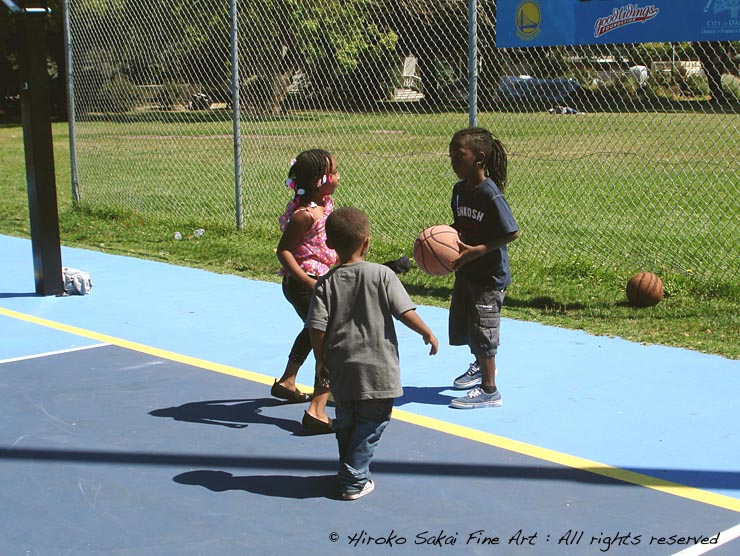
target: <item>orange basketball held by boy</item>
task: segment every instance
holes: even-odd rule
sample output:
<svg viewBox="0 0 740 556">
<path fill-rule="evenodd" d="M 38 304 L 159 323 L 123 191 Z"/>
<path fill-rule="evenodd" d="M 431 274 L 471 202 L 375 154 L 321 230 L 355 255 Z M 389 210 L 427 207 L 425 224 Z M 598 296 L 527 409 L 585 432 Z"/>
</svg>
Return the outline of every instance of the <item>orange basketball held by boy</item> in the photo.
<svg viewBox="0 0 740 556">
<path fill-rule="evenodd" d="M 428 274 L 435 276 L 443 276 L 449 274 L 454 270 L 452 261 L 460 255 L 459 238 L 457 230 L 447 225 L 434 225 L 423 230 L 415 240 L 413 252 L 413 257 L 419 268 Z"/>
</svg>

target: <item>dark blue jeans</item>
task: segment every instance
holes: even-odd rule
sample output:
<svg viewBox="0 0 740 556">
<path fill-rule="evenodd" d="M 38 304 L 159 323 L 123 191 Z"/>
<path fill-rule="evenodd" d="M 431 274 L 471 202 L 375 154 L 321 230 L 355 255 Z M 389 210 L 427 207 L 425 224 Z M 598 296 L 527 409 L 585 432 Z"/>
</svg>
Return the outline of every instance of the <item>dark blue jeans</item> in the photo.
<svg viewBox="0 0 740 556">
<path fill-rule="evenodd" d="M 336 413 L 335 432 L 339 447 L 340 465 L 338 476 L 341 492 L 346 493 L 352 493 L 361 490 L 370 477 L 370 464 L 383 431 L 389 422 L 394 400 L 390 399 L 379 399 L 375 400 L 360 400 L 336 402 Z"/>
</svg>

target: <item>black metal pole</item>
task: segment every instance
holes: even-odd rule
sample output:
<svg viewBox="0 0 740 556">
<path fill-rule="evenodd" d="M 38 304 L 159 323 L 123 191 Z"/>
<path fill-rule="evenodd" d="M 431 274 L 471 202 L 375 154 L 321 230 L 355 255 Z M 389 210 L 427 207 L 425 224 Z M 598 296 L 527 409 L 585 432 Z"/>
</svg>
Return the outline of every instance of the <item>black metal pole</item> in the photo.
<svg viewBox="0 0 740 556">
<path fill-rule="evenodd" d="M 47 67 L 45 32 L 46 11 L 25 11 L 17 15 L 18 51 L 27 186 L 36 294 L 42 295 L 58 295 L 64 293 L 56 186 L 55 180 L 49 87 Z"/>
</svg>

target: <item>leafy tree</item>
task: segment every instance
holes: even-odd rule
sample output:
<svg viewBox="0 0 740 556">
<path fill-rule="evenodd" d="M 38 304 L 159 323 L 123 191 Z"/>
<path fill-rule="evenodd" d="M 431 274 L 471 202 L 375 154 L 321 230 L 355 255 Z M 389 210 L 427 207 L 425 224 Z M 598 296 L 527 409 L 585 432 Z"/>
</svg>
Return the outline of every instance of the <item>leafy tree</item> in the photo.
<svg viewBox="0 0 740 556">
<path fill-rule="evenodd" d="M 6 117 L 19 119 L 17 100 L 20 90 L 18 71 L 16 23 L 18 18 L 25 16 L 11 13 L 3 3 L 0 7 L 0 118 L 4 111 Z M 51 103 L 53 116 L 63 118 L 66 114 L 66 91 L 65 54 L 63 38 L 63 16 L 61 0 L 49 0 L 50 13 L 46 18 L 46 29 L 45 44 L 49 63 Z"/>
<path fill-rule="evenodd" d="M 0 5 L 0 116 L 12 109 L 13 99 L 19 92 L 17 69 L 15 30 L 15 26 L 13 20 L 15 16 L 11 16 L 9 12 L 4 5 Z"/>
<path fill-rule="evenodd" d="M 398 51 L 403 55 L 413 55 L 417 57 L 419 71 L 424 80 L 424 92 L 427 102 L 434 105 L 442 101 L 441 95 L 451 79 L 463 77 L 460 73 L 461 68 L 467 68 L 468 39 L 467 11 L 459 1 L 447 0 L 386 0 L 379 11 L 388 27 L 398 33 Z M 494 2 L 487 0 L 481 0 L 479 11 L 487 15 L 479 19 L 479 37 L 487 37 L 486 28 L 490 29 L 493 21 L 488 11 Z M 464 69 L 464 77 L 468 69 Z"/>
<path fill-rule="evenodd" d="M 356 108 L 371 106 L 378 100 L 387 97 L 395 78 L 395 54 L 397 36 L 393 31 L 377 25 L 371 16 L 378 3 L 372 0 L 325 0 L 309 2 L 302 0 L 267 0 L 257 6 L 247 1 L 239 9 L 240 60 L 240 73 L 245 83 L 244 98 L 250 109 L 263 113 L 277 113 L 284 109 L 290 87 L 296 75 L 301 75 L 301 103 Z"/>
<path fill-rule="evenodd" d="M 722 76 L 725 74 L 739 75 L 737 63 L 733 61 L 733 57 L 740 54 L 740 42 L 731 43 L 713 42 L 698 42 L 693 44 L 693 49 L 697 57 L 701 62 L 708 81 L 709 88 L 712 98 L 718 101 L 727 101 L 731 99 L 722 88 Z"/>
<path fill-rule="evenodd" d="M 722 77 L 727 74 L 740 75 L 737 61 L 735 61 L 740 54 L 740 42 L 686 42 L 684 43 L 650 43 L 639 45 L 633 45 L 630 49 L 630 57 L 637 63 L 649 66 L 652 61 L 673 59 L 682 60 L 699 60 L 706 76 L 710 94 L 713 99 L 720 101 L 730 100 L 722 86 Z"/>
<path fill-rule="evenodd" d="M 301 103 L 308 101 L 321 106 L 372 107 L 377 100 L 386 98 L 397 82 L 404 55 L 416 55 L 427 101 L 436 105 L 449 81 L 467 76 L 467 12 L 459 0 L 240 0 L 238 6 L 240 41 L 240 67 L 244 105 L 260 113 L 277 113 L 286 108 L 297 74 L 303 75 Z M 180 0 L 151 0 L 144 5 L 133 0 L 72 0 L 76 98 L 81 111 L 101 108 L 101 92 L 110 90 L 111 82 L 140 85 L 189 84 L 222 102 L 230 99 L 229 2 L 215 4 Z M 492 98 L 500 77 L 519 67 L 530 67 L 537 75 L 561 77 L 569 49 L 495 49 L 496 0 L 479 0 L 478 22 L 481 69 L 479 88 L 481 99 Z M 723 74 L 738 74 L 739 43 L 702 42 L 677 45 L 682 58 L 701 59 L 713 99 L 726 100 L 721 83 Z M 51 0 L 46 33 L 54 113 L 62 117 L 66 111 L 66 85 L 62 0 Z M 0 104 L 18 94 L 15 49 L 14 18 L 4 6 L 0 6 Z M 625 45 L 620 47 L 632 61 L 646 65 L 654 59 L 666 59 L 672 45 L 664 43 L 652 45 Z"/>
<path fill-rule="evenodd" d="M 347 107 L 362 108 L 374 105 L 376 101 L 387 98 L 395 82 L 396 74 L 395 64 L 398 35 L 393 29 L 386 28 L 376 22 L 373 15 L 378 9 L 378 2 L 371 0 L 327 0 L 309 3 L 301 0 L 287 0 L 286 5 L 289 9 L 293 32 L 293 40 L 288 45 L 287 57 L 306 71 L 318 100 L 326 104 L 336 103 Z"/>
<path fill-rule="evenodd" d="M 293 73 L 298 70 L 301 64 L 296 58 L 298 48 L 291 29 L 295 27 L 290 4 L 282 0 L 267 0 L 261 3 L 243 2 L 239 7 L 239 47 L 240 51 L 239 68 L 242 84 L 242 101 L 245 105 L 244 109 L 263 114 L 276 114 L 281 111 L 287 94 L 289 81 Z"/>
</svg>

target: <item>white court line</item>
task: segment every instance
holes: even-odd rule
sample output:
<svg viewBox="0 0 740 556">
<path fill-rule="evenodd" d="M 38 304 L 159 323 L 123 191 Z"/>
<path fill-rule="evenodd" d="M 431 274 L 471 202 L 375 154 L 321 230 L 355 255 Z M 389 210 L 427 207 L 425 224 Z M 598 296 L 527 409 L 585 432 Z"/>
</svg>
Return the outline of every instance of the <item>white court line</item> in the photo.
<svg viewBox="0 0 740 556">
<path fill-rule="evenodd" d="M 54 351 L 19 357 L 2 360 L 0 360 L 0 364 L 13 362 L 27 360 L 49 356 L 68 353 L 78 351 L 108 346 L 112 344 L 106 343 L 100 343 L 87 346 L 83 346 L 79 347 L 62 350 Z"/>
<path fill-rule="evenodd" d="M 708 544 L 701 545 L 699 544 L 685 549 L 673 555 L 674 556 L 699 556 L 705 554 L 710 551 L 715 549 L 720 546 L 730 542 L 740 537 L 740 524 L 720 533 L 719 534 L 719 539 L 717 544 L 710 545 Z"/>
</svg>

